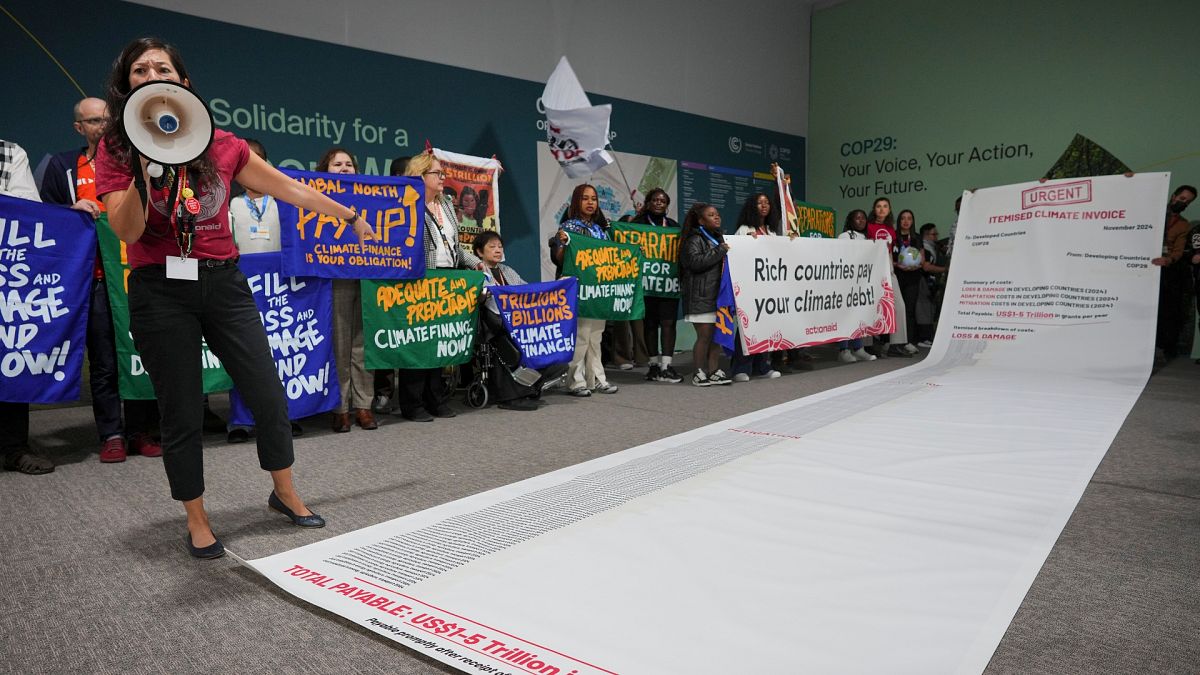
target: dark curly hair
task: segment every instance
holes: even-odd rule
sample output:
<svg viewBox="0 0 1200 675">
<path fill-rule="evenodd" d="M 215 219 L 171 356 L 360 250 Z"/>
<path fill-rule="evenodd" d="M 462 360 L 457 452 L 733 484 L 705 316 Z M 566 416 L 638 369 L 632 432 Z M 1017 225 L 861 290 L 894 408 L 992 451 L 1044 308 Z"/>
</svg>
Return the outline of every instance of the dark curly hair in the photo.
<svg viewBox="0 0 1200 675">
<path fill-rule="evenodd" d="M 136 169 L 136 163 L 131 142 L 120 121 L 123 116 L 126 102 L 132 89 L 129 82 L 130 69 L 135 61 L 149 50 L 160 50 L 166 53 L 179 76 L 181 82 L 190 88 L 191 84 L 180 52 L 175 46 L 155 37 L 143 37 L 134 40 L 126 45 L 113 63 L 107 80 L 106 101 L 111 118 L 104 137 L 108 150 L 119 161 Z M 216 178 L 217 172 L 207 151 L 203 156 L 189 164 L 189 168 L 210 179 Z"/>
</svg>

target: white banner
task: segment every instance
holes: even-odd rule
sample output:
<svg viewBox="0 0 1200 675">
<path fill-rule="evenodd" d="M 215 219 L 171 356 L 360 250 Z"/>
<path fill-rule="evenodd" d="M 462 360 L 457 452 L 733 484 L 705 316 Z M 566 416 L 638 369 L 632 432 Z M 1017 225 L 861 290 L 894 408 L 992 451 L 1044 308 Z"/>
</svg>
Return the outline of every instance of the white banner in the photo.
<svg viewBox="0 0 1200 675">
<path fill-rule="evenodd" d="M 753 237 L 744 235 L 725 237 L 730 246 L 727 261 L 737 307 L 737 322 L 745 353 L 752 354 L 796 348 L 893 332 L 895 324 L 894 289 L 891 282 L 891 264 L 886 245 L 880 242 L 857 240 L 797 238 L 767 236 Z"/>
<path fill-rule="evenodd" d="M 603 148 L 609 144 L 609 127 L 612 108 L 610 104 L 592 106 L 578 79 L 564 55 L 548 79 L 540 101 L 546 115 L 549 150 L 564 172 L 571 178 L 583 178 L 613 162 L 612 155 Z"/>
<path fill-rule="evenodd" d="M 468 673 L 583 675 L 626 673 L 981 673 L 1143 385 L 1152 361 L 1159 272 L 1147 263 L 1160 252 L 1168 176 L 1149 174 L 982 189 L 965 196 L 946 303 L 932 355 L 917 365 L 728 420 L 249 563 L 281 588 L 402 644 Z"/>
</svg>

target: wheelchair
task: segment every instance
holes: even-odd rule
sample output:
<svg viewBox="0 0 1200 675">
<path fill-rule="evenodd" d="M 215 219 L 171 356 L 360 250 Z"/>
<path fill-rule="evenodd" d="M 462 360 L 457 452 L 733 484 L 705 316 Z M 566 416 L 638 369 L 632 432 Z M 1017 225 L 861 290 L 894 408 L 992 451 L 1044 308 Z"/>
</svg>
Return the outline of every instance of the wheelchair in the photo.
<svg viewBox="0 0 1200 675">
<path fill-rule="evenodd" d="M 483 409 L 494 397 L 494 390 L 504 391 L 502 400 L 540 394 L 543 390 L 558 383 L 566 372 L 565 365 L 549 367 L 540 372 L 520 365 L 521 357 L 520 351 L 508 336 L 500 317 L 485 308 L 481 308 L 473 356 L 469 364 L 471 373 L 465 384 L 464 402 L 472 408 Z"/>
</svg>

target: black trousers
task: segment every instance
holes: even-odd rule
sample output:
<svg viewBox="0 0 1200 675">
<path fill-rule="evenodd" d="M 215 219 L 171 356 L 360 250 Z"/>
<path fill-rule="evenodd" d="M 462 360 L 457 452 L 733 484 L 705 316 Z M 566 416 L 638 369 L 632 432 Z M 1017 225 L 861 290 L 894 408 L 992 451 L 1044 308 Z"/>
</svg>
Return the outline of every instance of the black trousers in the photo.
<svg viewBox="0 0 1200 675">
<path fill-rule="evenodd" d="M 22 403 L 0 402 L 0 455 L 17 454 L 25 452 L 29 449 L 29 403 Z"/>
<path fill-rule="evenodd" d="M 1186 313 L 1184 305 L 1186 278 L 1187 273 L 1179 263 L 1161 268 L 1160 290 L 1157 319 L 1156 347 L 1164 350 L 1167 356 L 1174 357 L 1179 352 L 1179 340 Z"/>
<path fill-rule="evenodd" d="M 156 265 L 134 269 L 129 280 L 131 332 L 154 387 L 160 412 L 164 463 L 173 499 L 184 501 L 200 497 L 204 491 L 202 440 L 203 406 L 201 343 L 204 339 L 230 375 L 255 418 L 259 459 L 262 470 L 273 471 L 291 467 L 294 457 L 286 399 L 259 314 L 245 277 L 232 262 L 222 267 L 200 267 L 199 281 L 165 279 L 165 268 Z"/>
<path fill-rule="evenodd" d="M 431 369 L 398 369 L 395 390 L 399 408 L 402 414 L 410 415 L 423 408 L 428 411 L 434 411 L 443 405 L 448 397 L 445 388 L 441 368 Z"/>
<path fill-rule="evenodd" d="M 909 343 L 914 344 L 921 339 L 917 323 L 917 308 L 920 285 L 926 283 L 923 274 L 918 271 L 913 272 L 901 270 L 897 270 L 896 274 L 905 306 L 906 313 L 904 317 L 896 316 L 896 321 L 905 320 L 908 339 Z"/>
<path fill-rule="evenodd" d="M 148 432 L 157 421 L 158 414 L 155 401 L 130 400 L 122 402 L 119 393 L 119 371 L 116 353 L 116 338 L 105 280 L 93 280 L 86 334 L 89 366 L 89 381 L 94 419 L 99 439 L 103 441 L 113 436 L 121 435 L 127 431 L 131 434 Z M 122 406 L 124 410 L 124 424 L 122 420 Z"/>
</svg>

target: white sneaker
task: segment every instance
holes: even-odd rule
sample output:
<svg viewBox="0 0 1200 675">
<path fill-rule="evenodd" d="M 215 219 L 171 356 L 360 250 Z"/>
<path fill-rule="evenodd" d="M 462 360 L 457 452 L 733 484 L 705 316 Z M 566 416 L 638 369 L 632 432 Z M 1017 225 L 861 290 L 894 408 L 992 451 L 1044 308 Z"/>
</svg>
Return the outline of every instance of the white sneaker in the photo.
<svg viewBox="0 0 1200 675">
<path fill-rule="evenodd" d="M 921 349 L 930 349 L 933 345 L 932 341 L 925 340 L 917 344 L 917 347 Z"/>
<path fill-rule="evenodd" d="M 745 373 L 736 373 L 733 378 L 733 382 L 748 382 L 750 379 L 749 375 Z"/>
<path fill-rule="evenodd" d="M 906 343 L 903 347 L 904 351 L 910 354 L 915 354 L 919 351 L 916 346 L 915 346 L 910 343 Z"/>
<path fill-rule="evenodd" d="M 715 385 L 730 385 L 734 382 L 720 369 L 718 369 L 709 376 L 709 381 Z"/>
<path fill-rule="evenodd" d="M 697 370 L 692 379 L 692 383 L 694 386 L 705 387 L 711 386 L 713 384 L 703 372 L 704 371 Z"/>
<path fill-rule="evenodd" d="M 615 394 L 620 390 L 617 386 L 610 383 L 606 383 L 601 385 L 599 385 L 593 390 L 597 393 L 606 394 Z"/>
<path fill-rule="evenodd" d="M 843 349 L 839 351 L 838 359 L 842 362 L 845 363 L 854 363 L 858 361 L 849 349 Z"/>
<path fill-rule="evenodd" d="M 867 352 L 864 348 L 860 348 L 852 353 L 854 358 L 860 361 L 871 361 L 876 360 L 876 356 Z"/>
<path fill-rule="evenodd" d="M 766 379 L 775 379 L 781 377 L 781 372 L 776 370 L 770 370 L 761 376 Z"/>
<path fill-rule="evenodd" d="M 636 366 L 631 362 L 627 362 L 619 365 L 619 370 L 626 371 L 631 370 Z"/>
</svg>

